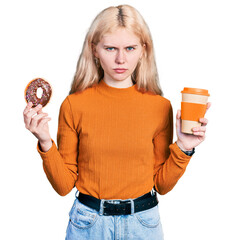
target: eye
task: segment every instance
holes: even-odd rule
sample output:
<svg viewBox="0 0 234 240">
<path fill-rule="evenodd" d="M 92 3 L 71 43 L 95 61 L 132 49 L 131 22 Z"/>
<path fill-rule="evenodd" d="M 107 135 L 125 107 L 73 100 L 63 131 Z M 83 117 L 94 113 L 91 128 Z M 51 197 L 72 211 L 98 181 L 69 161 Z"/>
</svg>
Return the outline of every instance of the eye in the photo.
<svg viewBox="0 0 234 240">
<path fill-rule="evenodd" d="M 113 47 L 106 47 L 105 49 L 108 51 L 114 51 L 116 49 Z"/>
<path fill-rule="evenodd" d="M 125 49 L 128 51 L 133 51 L 135 48 L 131 46 L 130 46 Z"/>
</svg>

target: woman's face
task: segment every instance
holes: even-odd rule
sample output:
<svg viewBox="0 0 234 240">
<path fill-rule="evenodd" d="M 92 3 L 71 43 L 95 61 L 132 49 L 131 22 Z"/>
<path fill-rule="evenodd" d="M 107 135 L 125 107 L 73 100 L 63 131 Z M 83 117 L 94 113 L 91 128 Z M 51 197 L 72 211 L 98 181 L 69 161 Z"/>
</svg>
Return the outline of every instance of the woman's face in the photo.
<svg viewBox="0 0 234 240">
<path fill-rule="evenodd" d="M 143 53 L 143 47 L 140 42 L 140 39 L 136 35 L 129 31 L 123 28 L 119 28 L 117 31 L 104 35 L 100 41 L 94 49 L 94 54 L 99 60 L 102 67 L 104 71 L 104 79 L 111 81 L 131 81 L 131 75 L 134 71 Z"/>
</svg>

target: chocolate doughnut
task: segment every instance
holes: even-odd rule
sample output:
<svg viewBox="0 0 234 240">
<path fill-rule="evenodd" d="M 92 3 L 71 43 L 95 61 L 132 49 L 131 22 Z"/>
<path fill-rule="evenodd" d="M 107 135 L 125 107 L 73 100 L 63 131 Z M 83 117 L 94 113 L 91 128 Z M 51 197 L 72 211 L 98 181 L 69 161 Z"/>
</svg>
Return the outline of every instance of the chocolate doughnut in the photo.
<svg viewBox="0 0 234 240">
<path fill-rule="evenodd" d="M 41 78 L 37 78 L 29 82 L 25 90 L 25 96 L 26 102 L 32 102 L 33 104 L 32 108 L 33 107 L 35 107 L 39 104 L 40 104 L 44 107 L 49 101 L 52 93 L 52 89 L 49 83 L 43 79 Z M 37 95 L 37 90 L 38 88 L 42 88 L 43 92 L 41 98 L 38 98 Z"/>
</svg>

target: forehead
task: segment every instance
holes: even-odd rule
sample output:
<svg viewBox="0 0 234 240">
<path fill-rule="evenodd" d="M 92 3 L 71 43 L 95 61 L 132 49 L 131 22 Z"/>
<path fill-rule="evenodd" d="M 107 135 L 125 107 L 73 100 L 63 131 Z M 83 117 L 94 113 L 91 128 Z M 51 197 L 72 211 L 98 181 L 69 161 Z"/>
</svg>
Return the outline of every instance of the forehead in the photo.
<svg viewBox="0 0 234 240">
<path fill-rule="evenodd" d="M 100 41 L 103 44 L 111 44 L 122 45 L 135 44 L 139 44 L 140 42 L 140 40 L 138 36 L 131 31 L 128 30 L 123 28 L 120 28 L 115 31 L 104 34 Z"/>
</svg>

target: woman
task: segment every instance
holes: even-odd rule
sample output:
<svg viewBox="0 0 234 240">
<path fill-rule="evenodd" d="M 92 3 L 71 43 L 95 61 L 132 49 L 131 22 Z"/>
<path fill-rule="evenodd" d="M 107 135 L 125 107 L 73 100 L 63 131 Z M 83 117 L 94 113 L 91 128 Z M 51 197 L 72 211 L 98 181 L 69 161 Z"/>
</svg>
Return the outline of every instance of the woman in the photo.
<svg viewBox="0 0 234 240">
<path fill-rule="evenodd" d="M 77 66 L 76 72 L 69 96 L 63 102 L 60 109 L 57 140 L 58 144 L 57 148 L 49 133 L 47 114 L 42 112 L 41 106 L 31 109 L 32 103 L 28 104 L 24 111 L 25 126 L 38 138 L 38 150 L 43 160 L 44 170 L 51 184 L 57 193 L 63 196 L 69 193 L 75 185 L 78 193 L 71 210 L 66 239 L 164 239 L 158 209 L 158 202 L 156 194 L 165 194 L 172 189 L 183 174 L 194 150 L 205 138 L 207 119 L 199 119 L 203 126 L 193 129 L 193 135 L 187 135 L 180 132 L 180 110 L 176 114 L 177 141 L 173 144 L 173 115 L 170 101 L 162 97 L 162 92 L 159 85 L 152 40 L 148 27 L 140 14 L 132 6 L 124 5 L 104 9 L 94 20 L 87 34 Z"/>
</svg>

